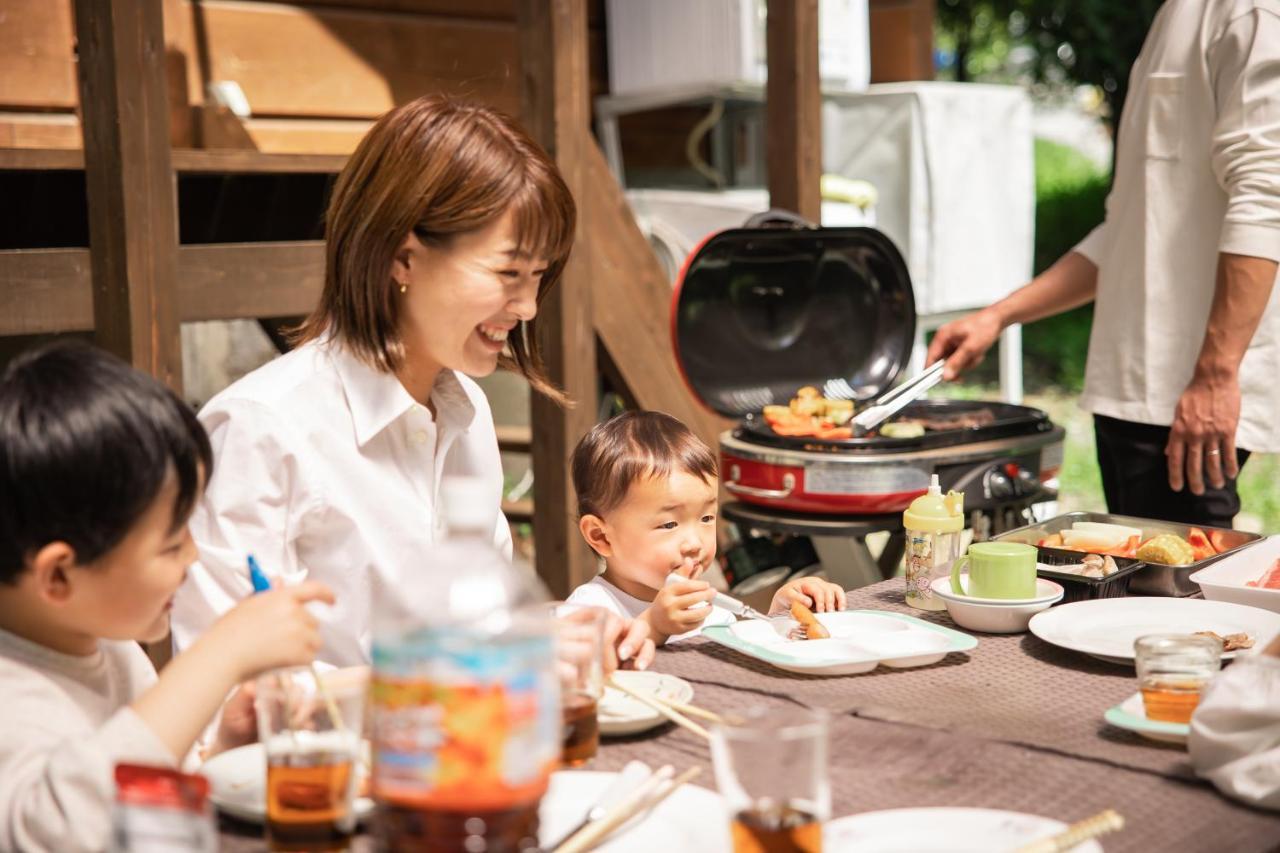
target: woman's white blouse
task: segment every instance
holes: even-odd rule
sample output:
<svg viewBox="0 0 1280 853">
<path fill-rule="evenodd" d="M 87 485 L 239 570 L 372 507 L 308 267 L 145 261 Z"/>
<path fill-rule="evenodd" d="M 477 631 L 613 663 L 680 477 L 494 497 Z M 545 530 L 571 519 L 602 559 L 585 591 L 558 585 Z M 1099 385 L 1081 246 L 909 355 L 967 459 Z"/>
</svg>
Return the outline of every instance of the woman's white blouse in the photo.
<svg viewBox="0 0 1280 853">
<path fill-rule="evenodd" d="M 495 544 L 509 556 L 512 538 L 500 508 L 503 479 L 494 426 L 486 398 L 473 380 L 449 370 L 442 371 L 430 396 L 437 415 L 415 401 L 393 375 L 379 372 L 336 343 L 310 342 L 249 374 L 213 398 L 199 413 L 213 446 L 214 472 L 189 524 L 200 553 L 175 601 L 172 622 L 176 648 L 187 648 L 222 613 L 253 592 L 245 558 L 252 553 L 272 579 L 289 585 L 311 578 L 331 586 L 338 601 L 332 608 L 314 607 L 321 620 L 323 643 L 318 660 L 338 666 L 366 663 L 370 653 L 372 604 L 381 592 L 393 594 L 408 573 L 465 569 L 432 564 L 432 545 L 442 533 L 443 521 L 437 509 L 441 478 L 456 474 L 482 477 L 490 486 Z"/>
</svg>

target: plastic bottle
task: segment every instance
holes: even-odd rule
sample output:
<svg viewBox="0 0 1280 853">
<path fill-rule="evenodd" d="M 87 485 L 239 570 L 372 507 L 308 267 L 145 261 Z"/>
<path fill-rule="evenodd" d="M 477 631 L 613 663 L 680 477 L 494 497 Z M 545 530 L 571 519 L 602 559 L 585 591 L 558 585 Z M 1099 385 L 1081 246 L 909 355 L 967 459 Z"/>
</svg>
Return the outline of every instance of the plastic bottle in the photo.
<svg viewBox="0 0 1280 853">
<path fill-rule="evenodd" d="M 920 609 L 937 611 L 945 608 L 944 602 L 934 594 L 930 585 L 934 579 L 948 575 L 951 565 L 960 555 L 960 542 L 964 526 L 963 493 L 950 490 L 944 498 L 941 492 L 938 476 L 934 473 L 927 493 L 913 500 L 903 515 L 906 538 L 906 604 Z"/>
<path fill-rule="evenodd" d="M 378 804 L 379 849 L 484 853 L 532 849 L 537 843 L 537 809 L 560 755 L 560 707 L 555 668 L 553 627 L 545 590 L 530 569 L 511 565 L 493 545 L 494 507 L 482 480 L 449 477 L 441 483 L 441 505 L 448 532 L 444 541 L 394 589 L 380 590 L 375 602 L 372 697 L 373 735 L 373 795 Z"/>
</svg>

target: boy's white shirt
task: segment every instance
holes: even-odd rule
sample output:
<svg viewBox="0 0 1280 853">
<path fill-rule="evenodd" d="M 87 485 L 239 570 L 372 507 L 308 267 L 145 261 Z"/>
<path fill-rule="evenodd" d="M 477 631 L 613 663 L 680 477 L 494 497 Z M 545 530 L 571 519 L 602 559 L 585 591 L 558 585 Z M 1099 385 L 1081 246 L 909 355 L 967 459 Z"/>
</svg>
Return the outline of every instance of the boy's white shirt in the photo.
<svg viewBox="0 0 1280 853">
<path fill-rule="evenodd" d="M 99 651 L 87 657 L 60 653 L 0 629 L 0 753 L 0 850 L 43 851 L 94 851 L 106 849 L 111 834 L 111 810 L 115 795 L 114 768 L 120 761 L 176 768 L 178 762 L 129 704 L 156 681 L 155 669 L 135 642 L 99 641 Z"/>
<path fill-rule="evenodd" d="M 1222 793 L 1256 807 L 1280 809 L 1280 659 L 1255 653 L 1238 660 L 1214 679 L 1193 715 L 1189 740 L 1189 755 L 1198 773 L 1212 782 Z"/>
<path fill-rule="evenodd" d="M 601 607 L 625 618 L 636 618 L 652 604 L 627 593 L 611 583 L 601 575 L 587 583 L 576 588 L 566 601 L 570 603 Z M 712 605 L 706 619 L 697 629 L 670 637 L 666 642 L 675 642 L 697 636 L 704 626 L 730 624 L 737 620 L 728 610 Z"/>
</svg>

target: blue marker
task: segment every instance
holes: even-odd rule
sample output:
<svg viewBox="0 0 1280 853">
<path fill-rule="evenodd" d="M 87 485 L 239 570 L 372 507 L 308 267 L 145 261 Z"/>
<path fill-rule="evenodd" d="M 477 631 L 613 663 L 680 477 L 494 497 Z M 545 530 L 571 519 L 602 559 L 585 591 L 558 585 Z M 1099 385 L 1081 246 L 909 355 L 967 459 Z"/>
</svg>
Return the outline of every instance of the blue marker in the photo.
<svg viewBox="0 0 1280 853">
<path fill-rule="evenodd" d="M 255 594 L 271 590 L 271 583 L 259 565 L 254 556 L 251 553 L 247 558 L 248 565 L 252 583 Z"/>
</svg>

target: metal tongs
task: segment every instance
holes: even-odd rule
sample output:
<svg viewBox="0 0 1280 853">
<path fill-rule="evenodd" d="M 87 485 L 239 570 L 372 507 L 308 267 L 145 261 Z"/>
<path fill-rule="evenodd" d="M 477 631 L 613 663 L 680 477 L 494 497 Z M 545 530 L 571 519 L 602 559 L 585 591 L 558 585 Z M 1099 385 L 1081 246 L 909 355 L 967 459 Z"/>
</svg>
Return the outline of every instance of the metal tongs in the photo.
<svg viewBox="0 0 1280 853">
<path fill-rule="evenodd" d="M 908 405 L 922 396 L 941 381 L 945 364 L 945 360 L 939 360 L 913 379 L 903 383 L 880 399 L 877 403 L 861 412 L 852 419 L 851 426 L 855 437 L 862 437 Z"/>
</svg>

